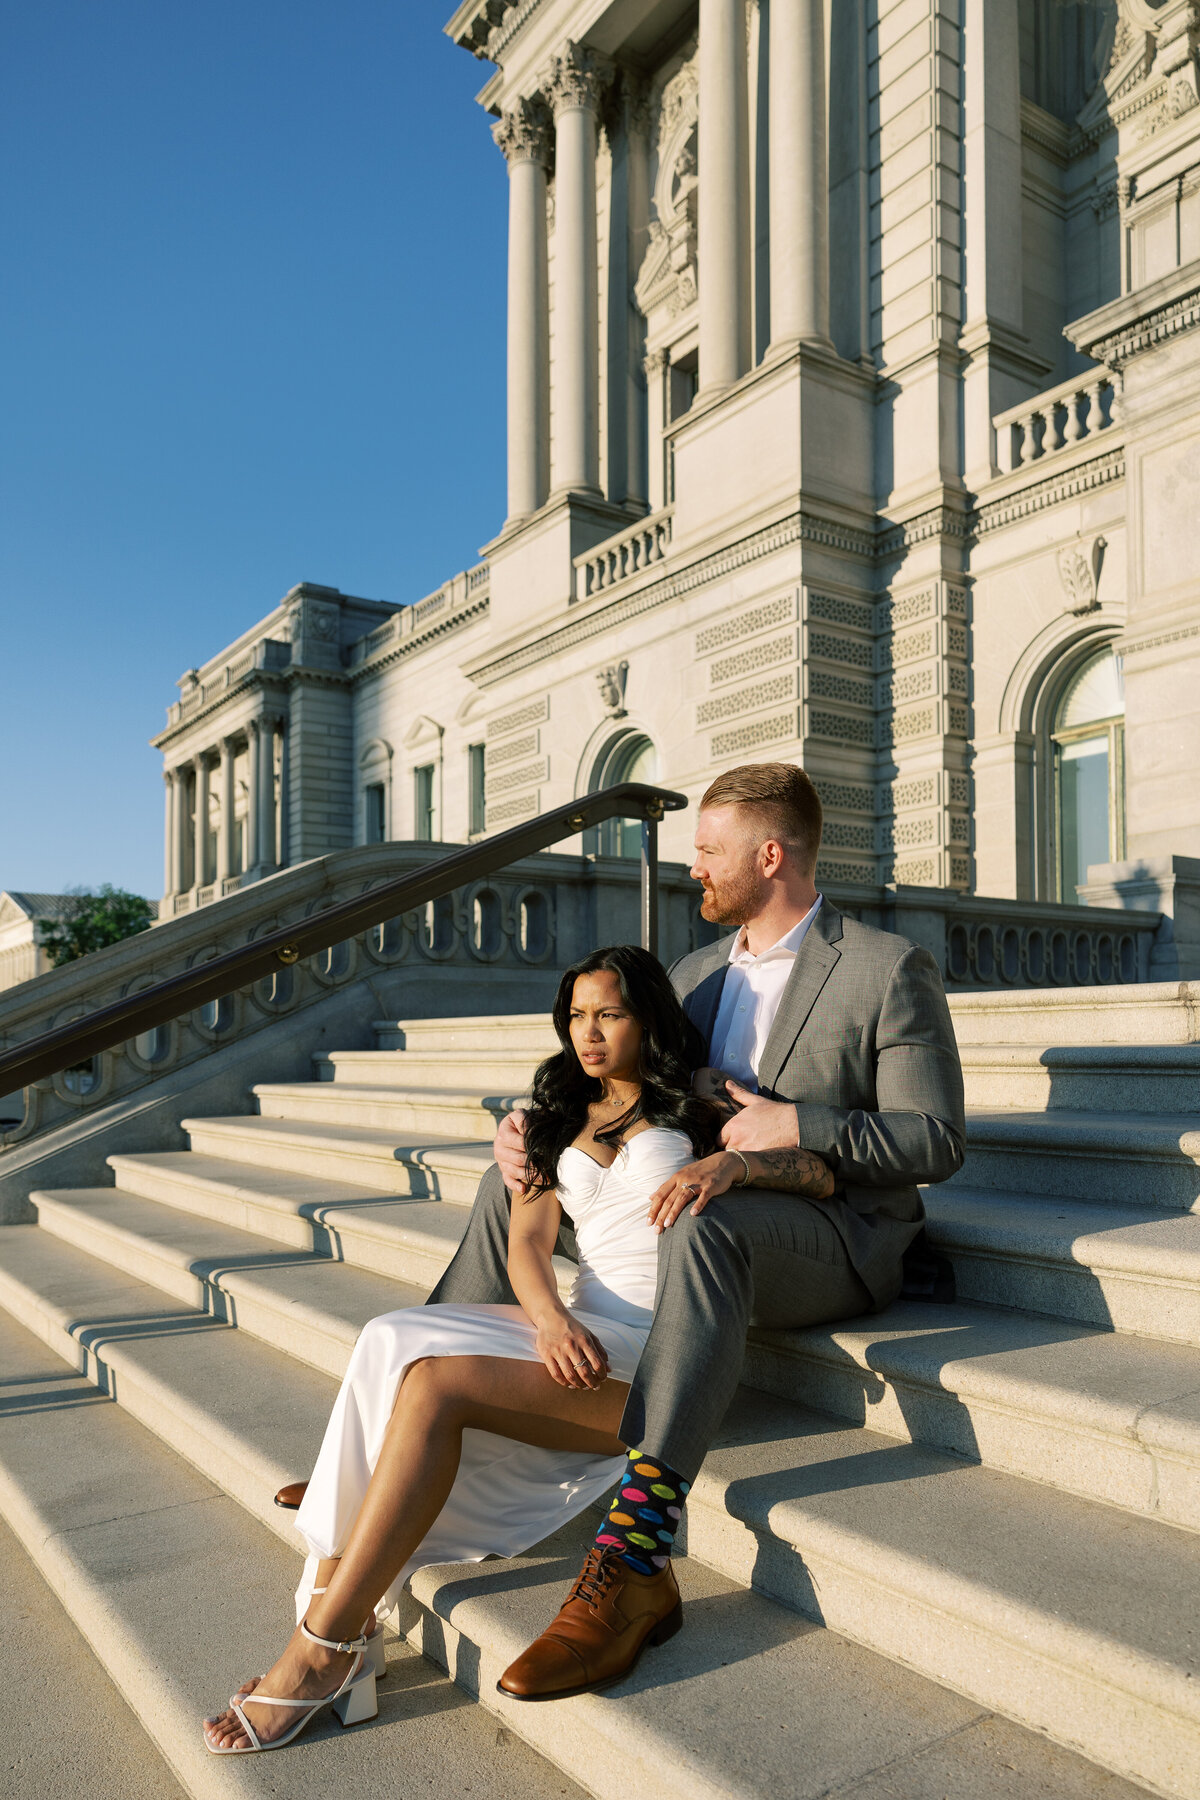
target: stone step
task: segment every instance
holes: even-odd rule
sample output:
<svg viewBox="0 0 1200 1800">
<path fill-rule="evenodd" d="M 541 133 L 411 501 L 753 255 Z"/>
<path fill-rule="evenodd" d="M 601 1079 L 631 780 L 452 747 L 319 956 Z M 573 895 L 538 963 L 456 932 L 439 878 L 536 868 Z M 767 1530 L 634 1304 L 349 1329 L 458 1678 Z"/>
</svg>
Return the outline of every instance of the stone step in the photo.
<svg viewBox="0 0 1200 1800">
<path fill-rule="evenodd" d="M 189 1800 L 136 1714 L 111 1683 L 88 1643 L 6 1522 L 0 1507 L 0 1565 L 4 1569 L 5 1629 L 0 1638 L 0 1690 L 4 1695 L 4 1769 L 8 1794 L 46 1800 L 80 1800 L 80 1796 L 121 1796 L 121 1800 Z M 27 1401 L 30 1387 L 9 1375 L 18 1405 Z M 63 1381 L 82 1385 L 64 1366 L 59 1368 Z M 33 1349 L 49 1364 L 49 1355 L 34 1344 Z"/>
<path fill-rule="evenodd" d="M 1200 1537 L 741 1391 L 733 1408 L 731 1461 L 715 1450 L 693 1489 L 692 1553 L 681 1567 L 693 1628 L 644 1664 L 622 1693 L 650 1695 L 679 1733 L 671 1768 L 680 1792 L 711 1800 L 721 1795 L 852 1793 L 861 1742 L 907 1693 L 935 1710 L 944 1691 L 923 1680 L 926 1667 L 985 1710 L 1000 1709 L 1161 1793 L 1185 1799 L 1200 1746 L 1200 1684 L 1195 1679 L 1194 1621 L 1200 1611 Z M 232 1328 L 164 1305 L 161 1294 L 30 1226 L 4 1231 L 0 1303 L 286 1541 L 294 1535 L 269 1496 L 311 1465 L 335 1387 L 331 1380 Z M 495 1674 L 549 1619 L 580 1559 L 585 1527 L 577 1528 L 566 1551 L 553 1544 L 515 1562 L 421 1571 L 412 1587 L 425 1616 L 405 1615 L 404 1628 L 528 1739 L 600 1795 L 627 1795 L 646 1716 L 594 1695 L 557 1707 L 522 1707 L 493 1693 Z M 772 1657 L 814 1635 L 789 1614 L 792 1608 L 835 1628 L 840 1618 L 855 1629 L 841 1660 L 853 1699 L 828 1726 L 844 1776 L 807 1764 L 831 1633 L 819 1633 L 809 1678 L 802 1659 L 777 1671 Z M 789 1774 L 755 1759 L 786 1730 Z M 860 1652 L 886 1640 L 890 1658 L 866 1679 Z M 729 1668 L 742 1671 L 732 1708 L 724 1706 Z M 751 1573 L 789 1612 L 745 1588 Z M 248 1648 L 234 1670 L 258 1667 L 263 1657 Z M 692 1566 L 695 1557 L 727 1578 L 714 1582 Z M 631 1739 L 605 1737 L 627 1717 Z M 996 1795 L 984 1765 L 976 1792 Z M 1107 1793 L 1103 1785 L 1081 1786 L 1080 1797 Z M 877 1681 L 892 1698 L 872 1704 Z M 901 1788 L 907 1799 L 936 1789 Z M 860 1790 L 884 1800 L 886 1786 Z"/>
<path fill-rule="evenodd" d="M 161 1294 L 218 1321 L 227 1322 L 340 1381 L 363 1323 L 375 1315 L 423 1303 L 427 1290 L 293 1249 L 282 1250 L 268 1238 L 180 1213 L 156 1201 L 110 1188 L 37 1192 L 31 1196 L 42 1230 L 158 1290 Z"/>
<path fill-rule="evenodd" d="M 1063 1109 L 1051 1112 L 973 1111 L 967 1115 L 967 1154 L 964 1166 L 950 1183 L 1022 1194 L 1034 1193 L 1098 1204 L 1140 1205 L 1162 1210 L 1196 1211 L 1200 1195 L 1200 1120 L 1194 1115 L 1157 1115 L 1110 1110 L 1102 1113 Z"/>
<path fill-rule="evenodd" d="M 0 1418 L 0 1511 L 193 1800 L 324 1800 L 325 1795 L 379 1792 L 381 1767 L 393 1770 L 386 1792 L 414 1799 L 427 1788 L 399 1771 L 436 1769 L 445 1793 L 470 1793 L 473 1800 L 583 1800 L 584 1790 L 497 1722 L 493 1711 L 471 1703 L 401 1639 L 388 1643 L 389 1676 L 378 1689 L 379 1716 L 346 1732 L 327 1714 L 293 1748 L 266 1757 L 215 1758 L 204 1748 L 199 1721 L 222 1706 L 238 1680 L 265 1667 L 290 1626 L 298 1563 L 294 1547 L 281 1542 L 224 1493 L 216 1480 L 186 1462 L 20 1327 L 0 1314 L 0 1352 L 8 1400 Z M 159 1800 L 178 1791 L 166 1770 L 151 1778 L 147 1763 L 117 1786 L 111 1749 L 80 1718 L 76 1683 L 68 1712 L 53 1725 L 68 1747 L 73 1781 L 60 1792 Z M 7 1788 L 11 1795 L 55 1795 L 44 1741 L 34 1777 Z M 123 1729 L 108 1688 L 107 1720 L 110 1731 Z M 1081 1783 L 1089 1771 L 1070 1758 L 1070 1770 Z"/>
<path fill-rule="evenodd" d="M 961 1303 L 951 1307 L 901 1303 L 877 1315 L 801 1331 L 752 1333 L 743 1379 L 748 1386 L 911 1441 L 1120 1509 L 1200 1532 L 1200 1349 Z"/>
<path fill-rule="evenodd" d="M 119 1189 L 213 1222 L 258 1234 L 272 1241 L 427 1288 L 433 1287 L 457 1247 L 469 1216 L 465 1207 L 437 1200 L 403 1198 L 317 1177 L 221 1159 L 194 1151 L 119 1155 L 108 1158 Z"/>
<path fill-rule="evenodd" d="M 1109 1109 L 1146 1114 L 1191 1114 L 1200 1122 L 1200 1044 L 1158 1045 L 1009 1046 L 964 1044 L 961 1048 L 966 1104 L 973 1109 L 1017 1108 L 1029 1111 L 1071 1109 L 1099 1112 Z"/>
<path fill-rule="evenodd" d="M 959 1046 L 970 1044 L 1015 1045 L 1159 1045 L 1200 1043 L 1200 982 L 1173 982 L 1097 987 L 956 992 L 947 997 Z"/>
<path fill-rule="evenodd" d="M 1200 1530 L 1200 1349 L 967 1305 L 945 1308 L 901 1304 L 863 1321 L 796 1332 L 765 1332 L 753 1340 L 745 1376 L 752 1385 L 859 1423 L 872 1422 L 895 1437 L 916 1441 L 1111 1504 Z M 118 1189 L 87 1189 L 34 1195 L 44 1231 L 208 1316 L 228 1322 L 339 1380 L 365 1320 L 424 1300 L 425 1289 L 273 1244 L 269 1239 L 190 1216 Z M 558 1265 L 564 1291 L 575 1271 Z"/>
<path fill-rule="evenodd" d="M 477 1087 L 460 1089 L 360 1086 L 322 1081 L 287 1084 L 265 1084 L 253 1088 L 261 1116 L 412 1133 L 426 1132 L 490 1143 L 503 1116 L 524 1099 L 519 1087 L 501 1093 Z"/>
<path fill-rule="evenodd" d="M 525 1056 L 535 1063 L 559 1047 L 549 1013 L 529 1014 L 489 1014 L 472 1017 L 449 1017 L 397 1021 L 377 1020 L 373 1027 L 378 1046 L 381 1050 L 442 1053 L 454 1052 Z"/>
<path fill-rule="evenodd" d="M 901 1445 L 874 1431 L 842 1427 L 820 1414 L 744 1392 L 692 1488 L 686 1512 L 688 1554 L 873 1647 L 1059 1740 L 1163 1794 L 1193 1796 L 1200 1759 L 1200 1645 L 1200 1537 L 920 1447 Z"/>
<path fill-rule="evenodd" d="M 1135 1207 L 1097 1206 L 1045 1196 L 1023 1196 L 955 1184 L 924 1189 L 929 1235 L 954 1264 L 958 1297 L 1200 1347 L 1200 1216 Z"/>
<path fill-rule="evenodd" d="M 313 1058 L 315 1080 L 351 1087 L 391 1089 L 397 1091 L 442 1089 L 453 1091 L 516 1095 L 528 1093 L 540 1057 L 529 1054 L 482 1047 L 476 1051 L 464 1048 L 445 1051 L 373 1050 L 316 1053 Z"/>
<path fill-rule="evenodd" d="M 367 1127 L 260 1117 L 252 1115 L 183 1120 L 194 1152 L 275 1171 L 302 1174 L 414 1198 L 434 1198 L 469 1205 L 491 1158 L 490 1143 L 416 1132 L 398 1132 Z"/>
</svg>

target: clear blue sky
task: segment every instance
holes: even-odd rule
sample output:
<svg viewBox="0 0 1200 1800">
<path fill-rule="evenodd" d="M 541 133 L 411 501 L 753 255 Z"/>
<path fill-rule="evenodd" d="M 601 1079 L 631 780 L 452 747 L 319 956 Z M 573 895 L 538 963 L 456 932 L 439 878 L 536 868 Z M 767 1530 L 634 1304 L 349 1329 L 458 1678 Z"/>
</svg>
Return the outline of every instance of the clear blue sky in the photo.
<svg viewBox="0 0 1200 1800">
<path fill-rule="evenodd" d="M 470 562 L 503 518 L 505 170 L 474 97 L 490 71 L 441 34 L 453 0 L 31 0 L 5 8 L 0 107 L 4 162 L 0 233 L 6 271 L 0 296 L 0 888 L 47 890 L 108 881 L 156 896 L 162 885 L 162 759 L 148 747 L 183 671 L 218 651 L 304 578 L 374 598 L 415 599 Z"/>
</svg>

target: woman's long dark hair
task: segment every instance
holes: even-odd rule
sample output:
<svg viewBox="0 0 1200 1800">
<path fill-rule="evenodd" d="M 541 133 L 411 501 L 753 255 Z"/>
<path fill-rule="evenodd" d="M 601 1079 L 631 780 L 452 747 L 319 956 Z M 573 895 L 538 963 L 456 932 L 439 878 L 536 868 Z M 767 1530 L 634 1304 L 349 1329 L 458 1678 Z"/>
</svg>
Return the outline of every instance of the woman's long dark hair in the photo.
<svg viewBox="0 0 1200 1800">
<path fill-rule="evenodd" d="M 555 1188 L 559 1157 L 586 1125 L 589 1107 L 603 1092 L 602 1080 L 587 1073 L 570 1040 L 570 1020 L 575 982 L 581 976 L 607 971 L 616 974 L 623 1003 L 642 1029 L 639 1072 L 641 1094 L 622 1116 L 594 1134 L 596 1142 L 617 1148 L 632 1126 L 640 1122 L 681 1131 L 689 1137 L 697 1157 L 708 1153 L 717 1143 L 721 1121 L 717 1109 L 691 1091 L 691 1072 L 705 1061 L 706 1045 L 686 1015 L 659 961 L 639 946 L 619 945 L 593 952 L 564 972 L 551 1013 L 561 1050 L 538 1066 L 525 1123 L 524 1142 L 531 1179 L 537 1192 Z"/>
</svg>

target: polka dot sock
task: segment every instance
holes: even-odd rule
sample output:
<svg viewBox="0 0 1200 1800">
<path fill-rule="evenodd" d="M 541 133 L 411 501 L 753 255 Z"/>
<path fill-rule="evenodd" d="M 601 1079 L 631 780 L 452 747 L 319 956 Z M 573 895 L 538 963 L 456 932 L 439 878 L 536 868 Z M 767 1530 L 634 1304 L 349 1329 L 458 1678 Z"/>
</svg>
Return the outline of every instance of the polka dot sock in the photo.
<svg viewBox="0 0 1200 1800">
<path fill-rule="evenodd" d="M 594 1542 L 603 1549 L 616 1549 L 632 1568 L 644 1575 L 652 1575 L 667 1565 L 690 1484 L 660 1461 L 638 1450 L 628 1453 L 624 1475 Z"/>
</svg>

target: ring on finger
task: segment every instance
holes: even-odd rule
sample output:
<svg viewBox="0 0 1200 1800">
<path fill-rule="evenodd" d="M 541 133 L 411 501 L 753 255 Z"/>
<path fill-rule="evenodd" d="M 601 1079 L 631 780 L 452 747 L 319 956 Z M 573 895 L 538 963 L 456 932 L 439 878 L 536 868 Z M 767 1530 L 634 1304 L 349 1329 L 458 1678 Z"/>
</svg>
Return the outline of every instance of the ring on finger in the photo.
<svg viewBox="0 0 1200 1800">
<path fill-rule="evenodd" d="M 682 1191 L 686 1194 L 698 1195 L 700 1191 L 699 1185 L 689 1184 L 684 1186 Z"/>
</svg>

